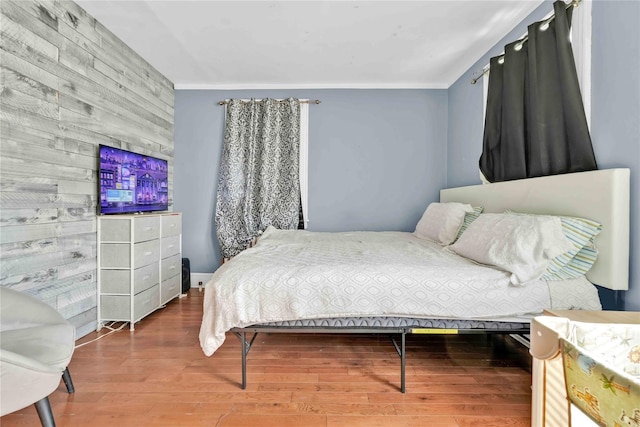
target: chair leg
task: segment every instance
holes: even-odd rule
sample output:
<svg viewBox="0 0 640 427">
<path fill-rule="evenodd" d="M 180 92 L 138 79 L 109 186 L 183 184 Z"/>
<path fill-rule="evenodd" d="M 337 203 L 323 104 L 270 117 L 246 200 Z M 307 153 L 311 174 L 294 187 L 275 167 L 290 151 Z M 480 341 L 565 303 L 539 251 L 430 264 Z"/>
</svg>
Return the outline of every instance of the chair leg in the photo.
<svg viewBox="0 0 640 427">
<path fill-rule="evenodd" d="M 71 394 L 75 392 L 75 391 L 68 367 L 63 371 L 62 377 L 67 389 L 68 393 Z"/>
<path fill-rule="evenodd" d="M 48 397 L 44 397 L 44 398 L 40 400 L 35 403 L 36 409 L 41 422 L 42 427 L 55 427 L 55 423 L 52 411 Z"/>
</svg>

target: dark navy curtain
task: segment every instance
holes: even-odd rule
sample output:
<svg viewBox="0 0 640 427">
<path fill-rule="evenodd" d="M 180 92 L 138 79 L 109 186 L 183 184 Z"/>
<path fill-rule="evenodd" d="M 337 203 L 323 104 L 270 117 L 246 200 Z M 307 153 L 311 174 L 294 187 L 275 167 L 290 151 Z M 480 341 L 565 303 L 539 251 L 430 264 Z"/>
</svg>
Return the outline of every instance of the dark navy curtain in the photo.
<svg viewBox="0 0 640 427">
<path fill-rule="evenodd" d="M 567 8 L 564 2 L 558 0 L 554 5 L 555 18 L 550 21 L 536 22 L 528 27 L 528 35 L 525 41 L 517 41 L 506 46 L 504 57 L 496 57 L 491 59 L 483 145 L 483 152 L 480 159 L 480 170 L 488 181 L 492 182 L 591 170 L 597 169 L 580 91 L 569 34 L 573 7 Z"/>
</svg>

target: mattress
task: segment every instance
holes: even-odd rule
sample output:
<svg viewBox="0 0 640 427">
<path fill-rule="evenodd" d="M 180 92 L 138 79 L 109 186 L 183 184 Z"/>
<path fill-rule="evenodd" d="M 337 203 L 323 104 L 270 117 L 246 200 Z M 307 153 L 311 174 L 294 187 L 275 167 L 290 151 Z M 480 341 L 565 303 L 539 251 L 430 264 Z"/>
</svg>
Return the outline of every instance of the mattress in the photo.
<svg viewBox="0 0 640 427">
<path fill-rule="evenodd" d="M 386 318 L 385 322 L 405 322 L 409 319 L 432 319 L 427 321 L 443 324 L 450 321 L 489 322 L 526 322 L 545 308 L 584 308 L 582 298 L 572 298 L 579 287 L 588 286 L 587 306 L 591 308 L 599 302 L 595 288 L 585 280 L 575 280 L 566 286 L 551 286 L 541 279 L 519 286 L 510 284 L 509 273 L 476 263 L 452 253 L 434 243 L 404 232 L 365 232 L 321 233 L 296 230 L 279 230 L 269 227 L 256 244 L 219 268 L 205 287 L 203 319 L 199 339 L 204 353 L 209 356 L 223 343 L 227 331 L 252 325 L 320 319 L 317 324 L 369 322 L 368 318 Z M 552 302 L 553 295 L 572 297 L 568 303 Z"/>
</svg>

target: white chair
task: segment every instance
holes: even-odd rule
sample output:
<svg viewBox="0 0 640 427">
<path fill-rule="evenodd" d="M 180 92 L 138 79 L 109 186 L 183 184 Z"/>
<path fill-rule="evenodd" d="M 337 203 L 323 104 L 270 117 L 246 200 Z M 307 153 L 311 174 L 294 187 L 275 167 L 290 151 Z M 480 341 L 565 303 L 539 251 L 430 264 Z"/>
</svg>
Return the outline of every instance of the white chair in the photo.
<svg viewBox="0 0 640 427">
<path fill-rule="evenodd" d="M 4 287 L 0 287 L 0 416 L 16 411 L 34 403 L 42 424 L 46 427 L 54 427 L 55 423 L 48 397 L 59 385 L 61 374 L 69 393 L 75 392 L 67 366 L 71 359 L 75 345 L 75 328 L 54 309 L 45 303 L 33 297 Z"/>
</svg>

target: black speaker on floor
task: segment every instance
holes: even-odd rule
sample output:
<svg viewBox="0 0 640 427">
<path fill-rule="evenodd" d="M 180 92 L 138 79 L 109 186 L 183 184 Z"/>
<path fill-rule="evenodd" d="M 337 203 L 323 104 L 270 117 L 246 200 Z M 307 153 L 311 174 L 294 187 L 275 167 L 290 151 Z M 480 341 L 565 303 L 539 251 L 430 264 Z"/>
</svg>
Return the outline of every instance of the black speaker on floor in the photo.
<svg viewBox="0 0 640 427">
<path fill-rule="evenodd" d="M 182 258 L 182 292 L 183 294 L 188 292 L 191 286 L 190 273 L 190 262 L 188 258 Z"/>
</svg>

